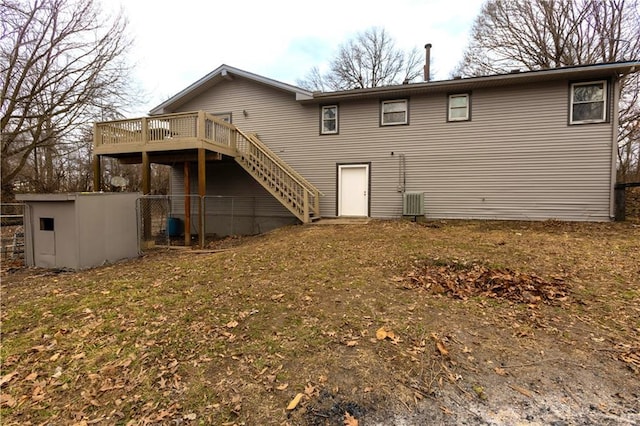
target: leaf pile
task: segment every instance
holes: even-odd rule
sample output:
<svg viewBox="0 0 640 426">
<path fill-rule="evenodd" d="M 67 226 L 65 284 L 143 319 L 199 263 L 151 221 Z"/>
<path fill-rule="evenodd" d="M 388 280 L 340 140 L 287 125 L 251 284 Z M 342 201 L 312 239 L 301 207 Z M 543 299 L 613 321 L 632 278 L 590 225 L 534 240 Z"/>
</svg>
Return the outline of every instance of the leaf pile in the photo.
<svg viewBox="0 0 640 426">
<path fill-rule="evenodd" d="M 445 294 L 454 298 L 463 299 L 473 296 L 479 296 L 506 299 L 517 303 L 536 304 L 540 302 L 548 303 L 566 300 L 569 292 L 568 286 L 562 278 L 556 276 L 550 280 L 546 280 L 534 274 L 528 274 L 506 268 L 492 268 L 473 262 L 463 262 L 453 261 L 448 263 L 436 262 L 428 262 L 419 266 L 409 273 L 402 279 L 409 288 L 419 288 L 426 289 L 436 294 Z"/>
</svg>

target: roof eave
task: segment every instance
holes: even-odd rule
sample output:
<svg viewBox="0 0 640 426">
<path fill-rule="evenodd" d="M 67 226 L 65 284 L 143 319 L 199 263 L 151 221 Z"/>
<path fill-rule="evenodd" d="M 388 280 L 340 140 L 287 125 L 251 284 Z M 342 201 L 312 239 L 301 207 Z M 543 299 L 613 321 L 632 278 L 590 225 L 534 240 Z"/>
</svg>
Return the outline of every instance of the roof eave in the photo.
<svg viewBox="0 0 640 426">
<path fill-rule="evenodd" d="M 312 99 L 305 99 L 304 103 L 325 102 L 364 98 L 408 95 L 429 92 L 458 91 L 471 90 L 475 88 L 514 85 L 522 83 L 532 83 L 566 78 L 573 79 L 588 78 L 607 75 L 632 73 L 640 71 L 640 61 L 623 62 L 559 68 L 547 70 L 528 71 L 486 76 L 416 83 L 381 87 L 332 92 L 315 92 Z"/>
<path fill-rule="evenodd" d="M 295 94 L 296 100 L 306 100 L 312 98 L 312 92 L 307 91 L 298 87 L 252 73 L 233 67 L 224 64 L 214 70 L 165 101 L 150 110 L 149 115 L 156 115 L 172 112 L 173 107 L 180 105 L 215 84 L 215 79 L 232 79 L 234 75 L 248 79 L 277 89 Z"/>
</svg>

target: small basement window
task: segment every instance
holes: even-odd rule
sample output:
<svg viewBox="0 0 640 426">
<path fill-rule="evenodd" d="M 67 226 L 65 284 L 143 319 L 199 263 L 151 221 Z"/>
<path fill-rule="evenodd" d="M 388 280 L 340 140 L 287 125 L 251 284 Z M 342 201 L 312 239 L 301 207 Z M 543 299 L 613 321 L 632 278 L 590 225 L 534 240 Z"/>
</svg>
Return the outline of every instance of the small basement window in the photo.
<svg viewBox="0 0 640 426">
<path fill-rule="evenodd" d="M 40 219 L 40 230 L 45 231 L 54 231 L 54 218 L 50 218 L 42 217 Z"/>
<path fill-rule="evenodd" d="M 470 118 L 470 107 L 469 109 L 470 101 L 469 94 L 456 94 L 449 96 L 448 105 L 448 121 L 468 121 Z"/>
<path fill-rule="evenodd" d="M 338 134 L 338 105 L 330 105 L 328 106 L 323 106 L 321 109 L 321 134 Z"/>
<path fill-rule="evenodd" d="M 579 83 L 573 83 L 571 86 L 571 91 L 570 124 L 598 123 L 606 121 L 607 81 L 599 81 Z"/>
<path fill-rule="evenodd" d="M 381 105 L 381 126 L 408 124 L 408 99 L 402 99 L 398 100 L 383 101 Z"/>
</svg>

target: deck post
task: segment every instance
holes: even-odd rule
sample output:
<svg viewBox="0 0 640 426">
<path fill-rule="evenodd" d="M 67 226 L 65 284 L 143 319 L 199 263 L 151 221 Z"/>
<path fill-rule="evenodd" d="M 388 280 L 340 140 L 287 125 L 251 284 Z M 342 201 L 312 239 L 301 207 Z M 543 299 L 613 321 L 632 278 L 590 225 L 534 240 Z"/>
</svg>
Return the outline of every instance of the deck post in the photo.
<svg viewBox="0 0 640 426">
<path fill-rule="evenodd" d="M 143 150 L 142 155 L 142 191 L 144 195 L 150 194 L 151 190 L 150 174 L 151 170 L 150 165 L 149 156 L 147 152 Z"/>
<path fill-rule="evenodd" d="M 101 189 L 101 159 L 99 155 L 93 154 L 93 191 L 98 193 Z M 93 123 L 93 145 L 94 149 L 98 146 L 100 142 L 100 138 L 98 134 L 98 127 L 97 123 Z"/>
<path fill-rule="evenodd" d="M 196 137 L 199 139 L 203 139 L 206 137 L 205 122 L 205 113 L 203 110 L 199 110 L 197 114 L 197 122 Z"/>
<path fill-rule="evenodd" d="M 206 152 L 204 148 L 198 148 L 198 190 L 199 198 L 198 200 L 199 210 L 198 214 L 199 220 L 198 228 L 199 232 L 200 247 L 204 249 L 205 241 L 205 207 L 204 198 L 206 194 Z"/>
<path fill-rule="evenodd" d="M 143 195 L 147 195 L 151 193 L 150 186 L 150 164 L 148 152 L 144 151 L 142 153 L 142 189 Z M 150 202 L 148 201 L 142 203 L 143 235 L 143 240 L 145 243 L 151 240 L 151 209 Z"/>
<path fill-rule="evenodd" d="M 144 143 L 148 142 L 149 131 L 148 130 L 148 122 L 146 117 L 142 117 L 141 122 L 142 142 Z"/>
<path fill-rule="evenodd" d="M 236 153 L 237 151 L 237 132 L 234 128 L 230 128 L 229 131 L 229 145 Z"/>
<path fill-rule="evenodd" d="M 93 192 L 97 192 L 101 191 L 102 187 L 101 176 L 101 156 L 93 154 Z"/>
<path fill-rule="evenodd" d="M 190 246 L 191 242 L 191 225 L 190 218 L 191 214 L 190 191 L 190 164 L 187 160 L 184 163 L 184 192 L 185 196 L 184 203 L 184 210 L 185 214 L 184 223 L 184 238 L 185 246 Z"/>
<path fill-rule="evenodd" d="M 306 223 L 305 224 L 310 222 L 309 209 L 309 193 L 305 188 L 303 191 L 303 214 L 304 218 L 303 223 Z"/>
<path fill-rule="evenodd" d="M 316 215 L 319 220 L 320 215 L 319 202 L 319 193 L 316 191 L 314 191 L 314 215 Z"/>
</svg>

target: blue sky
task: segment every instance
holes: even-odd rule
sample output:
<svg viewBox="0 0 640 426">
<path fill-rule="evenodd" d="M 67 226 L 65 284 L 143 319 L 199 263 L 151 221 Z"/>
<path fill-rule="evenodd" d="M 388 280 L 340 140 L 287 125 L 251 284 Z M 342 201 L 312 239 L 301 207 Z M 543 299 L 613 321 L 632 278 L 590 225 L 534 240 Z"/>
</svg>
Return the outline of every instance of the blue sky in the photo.
<svg viewBox="0 0 640 426">
<path fill-rule="evenodd" d="M 178 2 L 162 0 L 102 0 L 107 11 L 122 7 L 129 20 L 129 31 L 135 42 L 130 56 L 136 67 L 135 76 L 147 96 L 144 104 L 129 112 L 130 115 L 144 115 L 152 108 L 224 63 L 248 71 L 295 85 L 314 65 L 324 69 L 341 44 L 360 32 L 374 26 L 383 27 L 395 39 L 397 47 L 408 50 L 414 48 L 423 49 L 425 43 L 432 43 L 432 69 L 435 79 L 446 79 L 462 56 L 472 24 L 480 9 L 483 0 L 366 0 L 326 0 L 321 2 L 281 0 L 247 0 L 223 1 L 182 0 Z"/>
</svg>

